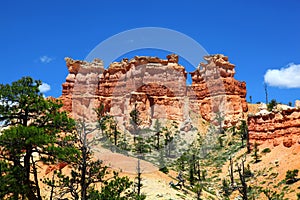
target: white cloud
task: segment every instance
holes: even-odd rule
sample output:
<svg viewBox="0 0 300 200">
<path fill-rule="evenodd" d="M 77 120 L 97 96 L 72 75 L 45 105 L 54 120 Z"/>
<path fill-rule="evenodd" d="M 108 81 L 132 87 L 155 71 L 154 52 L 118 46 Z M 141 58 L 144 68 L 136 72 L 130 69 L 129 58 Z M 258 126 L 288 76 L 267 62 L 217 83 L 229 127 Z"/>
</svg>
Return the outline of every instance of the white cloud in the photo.
<svg viewBox="0 0 300 200">
<path fill-rule="evenodd" d="M 51 62 L 52 60 L 53 62 L 53 58 L 49 57 L 45 55 L 43 56 L 42 56 L 39 58 L 40 62 L 45 63 L 46 64 Z"/>
<path fill-rule="evenodd" d="M 50 85 L 46 83 L 41 83 L 43 84 L 39 86 L 39 89 L 41 93 L 45 93 L 49 91 L 50 89 L 51 91 L 51 89 Z"/>
<path fill-rule="evenodd" d="M 264 76 L 264 80 L 268 85 L 281 88 L 300 88 L 300 64 L 289 63 L 286 67 L 279 69 L 269 69 Z"/>
</svg>

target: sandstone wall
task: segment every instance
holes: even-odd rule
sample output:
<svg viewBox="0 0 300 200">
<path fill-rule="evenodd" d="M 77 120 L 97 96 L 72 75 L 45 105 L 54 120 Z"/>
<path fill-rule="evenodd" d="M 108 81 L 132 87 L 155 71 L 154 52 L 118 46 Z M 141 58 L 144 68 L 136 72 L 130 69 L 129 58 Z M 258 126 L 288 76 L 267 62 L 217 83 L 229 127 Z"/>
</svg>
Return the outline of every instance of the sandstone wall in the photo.
<svg viewBox="0 0 300 200">
<path fill-rule="evenodd" d="M 299 144 L 300 134 L 300 108 L 289 108 L 287 109 L 274 111 L 272 112 L 260 112 L 254 115 L 249 116 L 248 119 L 249 141 L 252 146 L 255 142 L 261 144 L 265 142 L 269 142 L 276 146 L 282 144 L 287 147 L 291 147 L 294 144 L 298 142 Z"/>
<path fill-rule="evenodd" d="M 64 109 L 71 112 L 75 118 L 83 117 L 86 119 L 95 120 L 95 114 L 92 109 L 103 103 L 107 112 L 117 118 L 122 122 L 129 122 L 129 114 L 136 104 L 138 109 L 141 113 L 141 117 L 146 126 L 150 124 L 152 119 L 156 119 L 161 118 L 183 122 L 191 119 L 191 113 L 201 114 L 204 119 L 208 120 L 212 120 L 215 112 L 222 112 L 225 118 L 224 125 L 229 126 L 236 123 L 244 117 L 243 112 L 247 111 L 246 96 L 246 86 L 245 82 L 240 82 L 234 79 L 235 70 L 235 66 L 229 62 L 227 57 L 219 54 L 205 57 L 206 63 L 201 63 L 196 71 L 190 73 L 192 76 L 192 86 L 186 86 L 187 73 L 184 67 L 178 64 L 178 55 L 169 55 L 166 60 L 155 57 L 137 56 L 130 60 L 124 59 L 120 62 L 115 62 L 109 65 L 108 69 L 104 69 L 103 64 L 100 60 L 96 60 L 90 63 L 83 61 L 76 61 L 66 57 L 66 61 L 69 73 L 63 86 L 63 92 L 61 98 L 64 104 Z"/>
<path fill-rule="evenodd" d="M 75 60 L 69 58 L 65 58 L 69 73 L 66 78 L 66 82 L 62 84 L 62 95 L 60 98 L 63 103 L 63 109 L 71 113 L 73 117 L 77 119 L 82 118 L 91 118 L 95 120 L 96 116 L 93 110 L 98 105 L 97 98 L 97 91 L 99 79 L 99 74 L 102 74 L 104 70 L 103 63 L 101 60 L 95 60 L 91 63 L 83 61 Z"/>
<path fill-rule="evenodd" d="M 174 55 L 170 55 L 164 60 L 154 57 L 136 57 L 128 62 L 127 58 L 120 62 L 116 62 L 111 64 L 108 69 L 103 72 L 100 76 L 98 92 L 99 102 L 105 103 L 110 114 L 121 120 L 129 122 L 129 113 L 133 110 L 135 103 L 140 113 L 140 118 L 145 124 L 150 124 L 152 118 L 166 118 L 172 120 L 181 120 L 184 118 L 183 113 L 183 107 L 182 100 L 186 94 L 186 75 L 185 68 L 178 64 L 178 57 Z"/>
<path fill-rule="evenodd" d="M 216 113 L 220 112 L 224 118 L 224 126 L 227 127 L 234 125 L 240 120 L 244 118 L 244 112 L 247 112 L 248 109 L 246 99 L 246 83 L 238 81 L 234 79 L 235 70 L 235 66 L 228 61 L 228 57 L 219 54 L 216 55 L 203 57 L 208 63 L 200 63 L 200 65 L 196 71 L 190 73 L 192 76 L 192 85 L 188 88 L 189 93 L 188 95 L 193 101 L 194 106 L 198 106 L 200 112 L 203 118 L 209 121 L 214 119 Z"/>
</svg>

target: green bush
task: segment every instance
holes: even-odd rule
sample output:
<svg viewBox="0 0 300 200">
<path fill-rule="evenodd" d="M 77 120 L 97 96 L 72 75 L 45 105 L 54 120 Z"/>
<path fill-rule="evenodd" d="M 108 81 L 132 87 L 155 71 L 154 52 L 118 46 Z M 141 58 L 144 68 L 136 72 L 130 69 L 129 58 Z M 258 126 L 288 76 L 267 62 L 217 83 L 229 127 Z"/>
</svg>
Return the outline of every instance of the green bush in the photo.
<svg viewBox="0 0 300 200">
<path fill-rule="evenodd" d="M 266 153 L 264 154 L 269 153 L 271 152 L 271 149 L 270 148 L 266 148 L 262 150 L 262 153 Z"/>
<path fill-rule="evenodd" d="M 286 176 L 285 180 L 287 184 L 291 184 L 296 182 L 297 181 L 299 180 L 296 178 L 298 175 L 299 170 L 297 169 L 293 169 L 295 170 L 289 170 L 286 172 Z"/>
<path fill-rule="evenodd" d="M 158 170 L 166 174 L 170 172 L 169 171 L 167 167 L 165 166 L 161 168 Z"/>
<path fill-rule="evenodd" d="M 275 108 L 278 103 L 276 103 L 278 102 L 274 99 L 273 98 L 269 104 L 267 104 L 267 109 L 268 111 L 272 111 L 273 109 L 274 108 Z"/>
</svg>

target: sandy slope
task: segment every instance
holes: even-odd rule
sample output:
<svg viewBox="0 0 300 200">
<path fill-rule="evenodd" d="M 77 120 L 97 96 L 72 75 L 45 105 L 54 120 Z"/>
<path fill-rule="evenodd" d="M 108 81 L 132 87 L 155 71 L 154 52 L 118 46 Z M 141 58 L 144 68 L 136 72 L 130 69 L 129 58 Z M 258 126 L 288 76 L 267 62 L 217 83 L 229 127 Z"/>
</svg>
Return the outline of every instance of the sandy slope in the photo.
<svg viewBox="0 0 300 200">
<path fill-rule="evenodd" d="M 191 193 L 185 190 L 177 190 L 170 187 L 169 184 L 172 180 L 175 184 L 177 182 L 176 177 L 177 173 L 171 171 L 168 175 L 163 173 L 159 171 L 157 167 L 150 163 L 145 161 L 140 161 L 140 163 L 142 174 L 142 182 L 143 186 L 141 191 L 147 195 L 147 199 L 172 199 L 176 200 L 183 199 L 195 199 Z M 106 149 L 102 149 L 98 148 L 94 155 L 97 158 L 101 160 L 108 166 L 115 170 L 120 172 L 120 175 L 128 176 L 130 179 L 134 180 L 137 174 L 137 167 L 138 159 L 117 153 L 114 153 Z"/>
<path fill-rule="evenodd" d="M 247 160 L 245 166 L 250 163 L 250 169 L 253 174 L 254 172 L 254 177 L 248 182 L 248 186 L 257 186 L 261 187 L 265 189 L 269 189 L 274 192 L 281 193 L 283 190 L 285 194 L 284 198 L 292 200 L 296 200 L 296 194 L 300 192 L 299 190 L 300 186 L 300 181 L 297 182 L 290 185 L 284 183 L 280 184 L 285 178 L 287 170 L 300 169 L 300 144 L 296 144 L 289 148 L 283 146 L 282 144 L 278 146 L 274 147 L 272 142 L 267 142 L 257 147 L 259 148 L 260 162 L 254 164 L 253 152 L 247 155 Z M 223 167 L 221 176 L 229 178 L 228 176 L 229 162 L 227 162 Z M 235 157 L 236 158 L 240 156 L 246 152 L 245 148 L 237 153 Z M 266 148 L 269 148 L 272 152 L 264 154 L 261 151 Z M 231 196 L 232 200 L 240 194 L 236 191 Z M 267 200 L 267 198 L 263 193 L 259 197 L 260 200 Z M 239 177 L 234 177 L 237 179 Z"/>
</svg>

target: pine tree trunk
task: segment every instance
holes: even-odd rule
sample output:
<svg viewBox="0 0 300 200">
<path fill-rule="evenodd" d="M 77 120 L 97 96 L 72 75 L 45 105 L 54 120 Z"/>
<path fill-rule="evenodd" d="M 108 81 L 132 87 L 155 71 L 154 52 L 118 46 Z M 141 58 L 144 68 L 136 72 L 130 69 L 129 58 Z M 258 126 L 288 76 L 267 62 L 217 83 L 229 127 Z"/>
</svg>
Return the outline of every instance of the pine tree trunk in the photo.
<svg viewBox="0 0 300 200">
<path fill-rule="evenodd" d="M 38 200 L 42 200 L 40 189 L 39 184 L 37 173 L 37 169 L 35 163 L 33 159 L 33 156 L 31 156 L 32 163 L 33 167 L 33 171 L 35 183 L 36 188 L 37 198 Z"/>
<path fill-rule="evenodd" d="M 85 177 L 86 179 L 86 166 L 87 168 L 86 163 L 87 157 L 86 152 L 87 150 L 85 146 L 83 146 L 82 149 L 82 161 L 81 178 L 81 184 L 80 182 L 81 188 L 81 199 L 84 200 L 86 199 L 86 195 L 87 189 L 86 182 Z"/>
<path fill-rule="evenodd" d="M 31 166 L 30 160 L 32 152 L 32 147 L 30 146 L 29 145 L 26 149 L 26 153 L 24 157 L 24 170 L 25 172 L 24 183 L 27 188 L 25 189 L 27 190 L 26 193 L 27 198 L 29 198 L 31 200 L 38 200 L 38 199 L 35 194 L 34 195 L 32 184 L 31 186 L 30 175 L 30 164 Z"/>
</svg>

